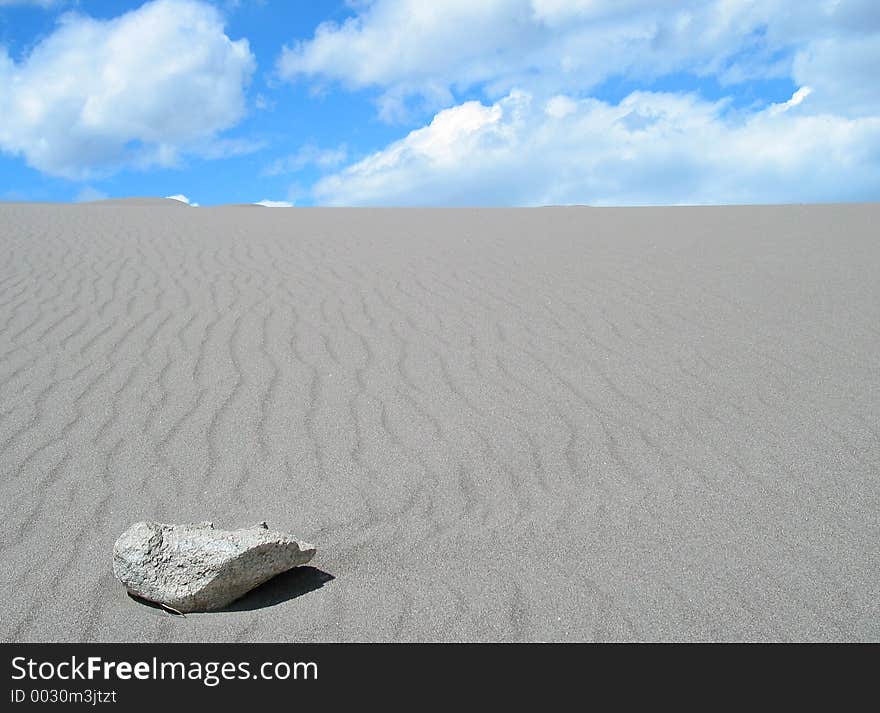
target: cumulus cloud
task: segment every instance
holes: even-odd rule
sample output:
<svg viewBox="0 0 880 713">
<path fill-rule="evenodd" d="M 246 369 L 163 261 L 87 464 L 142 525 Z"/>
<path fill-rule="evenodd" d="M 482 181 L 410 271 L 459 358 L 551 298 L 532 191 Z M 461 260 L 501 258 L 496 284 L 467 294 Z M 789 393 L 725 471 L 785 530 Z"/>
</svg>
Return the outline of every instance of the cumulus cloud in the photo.
<svg viewBox="0 0 880 713">
<path fill-rule="evenodd" d="M 533 92 L 582 93 L 613 76 L 648 78 L 681 71 L 734 83 L 756 78 L 793 76 L 798 84 L 814 87 L 817 102 L 843 113 L 868 114 L 880 105 L 880 84 L 870 79 L 876 72 L 880 42 L 880 5 L 874 0 L 802 0 L 794 4 L 786 0 L 555 0 L 448 0 L 440 4 L 413 0 L 377 0 L 359 5 L 357 13 L 341 23 L 327 22 L 319 26 L 311 39 L 284 47 L 277 64 L 279 76 L 291 80 L 337 81 L 349 88 L 375 87 L 380 90 L 379 106 L 386 119 L 399 115 L 407 97 L 418 95 L 436 108 L 453 104 L 455 94 L 466 87 L 481 86 L 494 99 L 519 86 Z M 842 85 L 835 85 L 834 77 L 843 77 Z"/>
<path fill-rule="evenodd" d="M 236 124 L 245 112 L 244 89 L 256 65 L 246 39 L 233 41 L 225 34 L 222 17 L 213 6 L 196 0 L 155 0 L 111 20 L 99 20 L 75 13 L 64 14 L 53 32 L 38 43 L 26 57 L 16 62 L 0 48 L 0 149 L 24 157 L 28 164 L 46 173 L 72 178 L 105 174 L 124 166 L 175 165 L 182 152 L 195 151 L 210 155 L 216 134 Z"/>
<path fill-rule="evenodd" d="M 880 5 L 874 0 L 667 0 L 453 0 L 441 4 L 408 0 L 373 0 L 358 4 L 348 20 L 319 25 L 312 38 L 283 48 L 276 69 L 284 79 L 375 90 L 381 117 L 413 119 L 407 109 L 416 99 L 434 118 L 397 141 L 321 178 L 312 188 L 314 201 L 332 204 L 484 204 L 527 205 L 561 203 L 620 204 L 874 200 L 880 195 L 880 84 L 873 78 L 880 63 Z M 636 86 L 672 75 L 711 78 L 732 96 L 747 96 L 740 86 L 756 80 L 788 79 L 796 89 L 785 101 L 761 99 L 749 106 L 687 93 L 635 92 L 617 103 L 589 97 L 607 80 L 626 80 Z M 461 101 L 465 92 L 484 96 L 482 101 Z"/>
<path fill-rule="evenodd" d="M 835 39 L 822 39 L 809 43 L 795 55 L 792 73 L 796 81 L 810 85 L 815 94 L 813 101 L 823 109 L 853 116 L 864 116 L 880 113 L 880 82 L 877 77 L 880 70 L 880 3 L 875 4 L 875 32 L 860 33 L 843 41 Z"/>
<path fill-rule="evenodd" d="M 319 181 L 313 189 L 316 201 L 333 205 L 492 204 L 524 205 L 559 204 L 753 203 L 875 199 L 880 192 L 880 117 L 849 118 L 803 111 L 812 98 L 804 88 L 786 102 L 746 116 L 726 110 L 726 102 L 709 102 L 693 95 L 635 92 L 616 105 L 598 100 L 556 96 L 543 103 L 527 92 L 515 91 L 489 106 L 473 100 L 439 112 L 430 123 L 381 150 Z"/>
</svg>

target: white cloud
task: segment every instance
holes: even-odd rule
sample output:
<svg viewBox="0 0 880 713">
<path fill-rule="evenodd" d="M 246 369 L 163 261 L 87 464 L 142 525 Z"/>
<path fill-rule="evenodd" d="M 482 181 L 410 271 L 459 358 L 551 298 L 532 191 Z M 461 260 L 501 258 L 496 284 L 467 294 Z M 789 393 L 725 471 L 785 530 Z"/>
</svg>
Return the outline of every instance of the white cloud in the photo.
<svg viewBox="0 0 880 713">
<path fill-rule="evenodd" d="M 564 95 L 557 95 L 552 97 L 547 102 L 545 106 L 545 113 L 554 118 L 562 118 L 577 111 L 577 102 L 573 99 Z"/>
<path fill-rule="evenodd" d="M 255 98 L 255 102 L 254 105 L 257 110 L 262 111 L 270 111 L 274 109 L 276 105 L 275 101 L 268 98 L 264 95 L 260 93 L 258 93 Z"/>
<path fill-rule="evenodd" d="M 805 86 L 795 91 L 791 98 L 784 102 L 773 104 L 766 111 L 771 115 L 775 115 L 786 111 L 801 104 L 813 91 L 811 87 Z"/>
<path fill-rule="evenodd" d="M 256 65 L 246 39 L 232 41 L 224 32 L 222 17 L 214 7 L 198 0 L 157 0 L 111 20 L 98 20 L 76 13 L 63 15 L 55 31 L 41 41 L 21 62 L 15 62 L 0 48 L 0 149 L 23 156 L 29 165 L 47 173 L 76 179 L 108 173 L 124 165 L 174 165 L 186 150 L 210 155 L 213 137 L 238 122 L 245 110 L 244 89 Z"/>
<path fill-rule="evenodd" d="M 454 95 L 463 88 L 481 85 L 492 99 L 503 96 L 516 86 L 544 95 L 582 93 L 612 76 L 650 77 L 681 71 L 717 77 L 721 82 L 737 82 L 756 77 L 794 76 L 798 86 L 809 85 L 816 91 L 815 102 L 849 116 L 863 115 L 880 107 L 880 84 L 873 78 L 880 63 L 880 4 L 875 0 L 691 0 L 447 0 L 440 4 L 417 0 L 376 0 L 359 6 L 357 13 L 340 24 L 331 22 L 319 25 L 312 39 L 283 48 L 277 64 L 279 76 L 291 80 L 337 81 L 350 88 L 377 87 L 382 117 L 391 118 L 404 114 L 406 99 L 417 94 L 434 109 L 454 104 Z"/>
<path fill-rule="evenodd" d="M 435 116 L 427 125 L 318 181 L 311 189 L 314 201 L 332 204 L 489 204 L 522 205 L 558 203 L 616 204 L 876 200 L 880 192 L 880 84 L 875 77 L 880 61 L 880 5 L 874 0 L 541 0 L 455 0 L 431 4 L 418 0 L 374 0 L 358 4 L 347 21 L 320 25 L 311 39 L 284 48 L 276 64 L 280 77 L 293 81 L 336 82 L 350 89 L 375 88 L 381 118 L 410 118 L 414 99 Z M 758 79 L 790 78 L 796 90 L 786 101 L 759 100 L 746 108 L 729 100 L 711 102 L 686 93 L 635 92 L 617 104 L 586 97 L 604 81 L 623 79 L 648 86 L 652 78 L 682 73 L 714 80 L 735 96 L 749 96 L 735 85 Z M 482 92 L 484 101 L 456 100 L 474 89 Z"/>
<path fill-rule="evenodd" d="M 811 101 L 816 102 L 817 107 L 851 116 L 863 116 L 880 113 L 880 14 L 880 1 L 875 6 L 876 21 L 874 32 L 850 37 L 845 41 L 834 39 L 821 39 L 807 44 L 795 57 L 792 73 L 798 83 L 809 84 L 814 91 Z"/>
<path fill-rule="evenodd" d="M 550 104 L 565 111 L 549 110 L 526 92 L 515 91 L 489 106 L 470 101 L 438 113 L 430 124 L 343 170 L 320 180 L 313 189 L 316 201 L 332 205 L 493 204 L 520 205 L 580 203 L 597 204 L 713 203 L 751 203 L 875 199 L 880 193 L 880 117 L 846 117 L 810 114 L 802 111 L 808 91 L 797 91 L 781 112 L 778 105 L 747 116 L 725 110 L 726 102 L 708 102 L 692 95 L 636 92 L 615 105 L 592 99 L 555 98 Z"/>
<path fill-rule="evenodd" d="M 322 149 L 312 143 L 304 145 L 294 154 L 277 158 L 264 169 L 263 175 L 272 176 L 297 172 L 310 165 L 326 170 L 344 163 L 348 155 L 347 146 L 341 145 L 332 149 Z"/>
<path fill-rule="evenodd" d="M 264 199 L 255 203 L 255 205 L 258 205 L 271 208 L 286 208 L 293 207 L 293 203 L 288 201 L 276 201 Z"/>
<path fill-rule="evenodd" d="M 7 6 L 14 6 L 21 5 L 36 6 L 46 8 L 63 2 L 63 0 L 0 0 L 0 7 Z"/>
<path fill-rule="evenodd" d="M 529 28 L 518 28 L 521 18 L 512 13 L 511 3 L 500 0 L 446 0 L 442 3 L 430 3 L 419 0 L 380 1 L 363 5 L 358 14 L 339 25 L 330 21 L 317 27 L 313 40 L 285 48 L 279 61 L 279 70 L 282 76 L 292 78 L 299 74 L 324 76 L 344 81 L 348 85 L 357 87 L 411 80 L 421 81 L 438 72 L 447 73 L 456 66 L 460 68 L 463 59 L 477 58 L 498 46 L 505 40 L 512 42 Z M 490 32 L 473 31 L 478 27 Z"/>
<path fill-rule="evenodd" d="M 173 195 L 165 196 L 166 199 L 175 200 L 186 204 L 192 207 L 199 207 L 199 204 L 191 201 L 186 195 L 182 194 L 175 194 Z"/>
<path fill-rule="evenodd" d="M 210 138 L 205 141 L 193 144 L 189 150 L 193 153 L 208 159 L 219 159 L 247 155 L 260 151 L 267 147 L 267 142 L 259 140 L 253 140 L 245 138 Z"/>
</svg>

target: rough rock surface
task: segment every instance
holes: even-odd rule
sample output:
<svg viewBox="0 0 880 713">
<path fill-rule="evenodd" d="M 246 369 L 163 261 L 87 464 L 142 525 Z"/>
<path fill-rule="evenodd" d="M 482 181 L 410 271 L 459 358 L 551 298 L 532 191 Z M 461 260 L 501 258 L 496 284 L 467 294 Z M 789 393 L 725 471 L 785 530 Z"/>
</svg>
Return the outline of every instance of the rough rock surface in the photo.
<svg viewBox="0 0 880 713">
<path fill-rule="evenodd" d="M 314 546 L 297 540 L 289 534 L 268 529 L 266 523 L 247 528 L 229 531 L 215 529 L 211 522 L 175 525 L 152 522 L 137 522 L 119 537 L 114 546 L 113 573 L 126 587 L 130 593 L 147 600 L 166 605 L 182 612 L 205 611 L 221 608 L 280 573 L 310 561 L 316 552 Z"/>
</svg>

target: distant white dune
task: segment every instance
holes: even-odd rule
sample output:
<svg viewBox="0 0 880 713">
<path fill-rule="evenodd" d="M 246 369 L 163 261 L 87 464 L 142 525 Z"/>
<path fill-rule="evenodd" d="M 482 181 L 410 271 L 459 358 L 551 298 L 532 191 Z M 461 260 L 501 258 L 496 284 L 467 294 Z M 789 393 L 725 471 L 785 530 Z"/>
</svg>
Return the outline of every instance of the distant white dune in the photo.
<svg viewBox="0 0 880 713">
<path fill-rule="evenodd" d="M 286 208 L 293 207 L 293 203 L 286 201 L 274 201 L 265 199 L 255 203 L 254 205 L 258 205 L 266 207 L 275 208 Z"/>
<path fill-rule="evenodd" d="M 194 207 L 198 207 L 200 205 L 191 201 L 186 195 L 182 194 L 177 194 L 168 196 L 164 197 L 167 199 L 178 201 L 190 206 Z"/>
<path fill-rule="evenodd" d="M 163 197 L 134 197 L 99 199 L 88 201 L 81 201 L 82 203 L 95 204 L 149 206 L 177 206 L 200 207 L 199 203 L 191 201 L 189 197 L 183 194 L 176 194 Z M 248 207 L 288 208 L 293 207 L 293 203 L 286 201 L 276 201 L 265 199 L 254 203 L 230 204 L 227 206 Z"/>
<path fill-rule="evenodd" d="M 167 198 L 155 197 L 128 197 L 126 198 L 113 198 L 82 202 L 81 205 L 131 206 L 152 207 L 188 207 L 190 204 L 172 197 Z"/>
</svg>

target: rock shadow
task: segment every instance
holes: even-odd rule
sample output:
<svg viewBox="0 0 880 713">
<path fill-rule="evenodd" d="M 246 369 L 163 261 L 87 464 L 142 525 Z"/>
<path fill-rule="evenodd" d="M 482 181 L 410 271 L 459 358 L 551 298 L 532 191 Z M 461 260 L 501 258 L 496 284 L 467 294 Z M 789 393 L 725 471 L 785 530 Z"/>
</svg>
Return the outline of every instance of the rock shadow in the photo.
<svg viewBox="0 0 880 713">
<path fill-rule="evenodd" d="M 302 565 L 282 573 L 249 592 L 239 599 L 215 612 L 226 612 L 249 611 L 274 606 L 316 590 L 335 579 L 333 575 L 315 567 Z M 147 607 L 158 610 L 173 616 L 181 616 L 176 611 L 157 603 L 140 597 L 129 592 L 129 598 Z M 197 612 L 210 614 L 211 612 Z"/>
<path fill-rule="evenodd" d="M 236 601 L 218 611 L 225 612 L 249 611 L 274 606 L 317 590 L 336 578 L 333 575 L 318 568 L 306 565 L 301 565 L 280 574 L 258 587 L 252 590 Z"/>
</svg>

